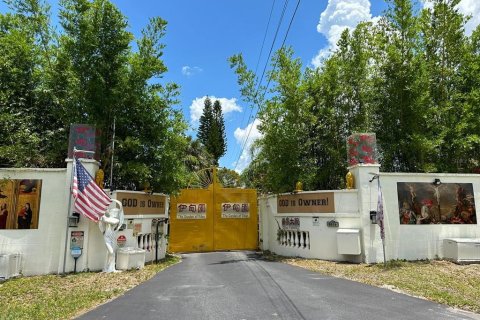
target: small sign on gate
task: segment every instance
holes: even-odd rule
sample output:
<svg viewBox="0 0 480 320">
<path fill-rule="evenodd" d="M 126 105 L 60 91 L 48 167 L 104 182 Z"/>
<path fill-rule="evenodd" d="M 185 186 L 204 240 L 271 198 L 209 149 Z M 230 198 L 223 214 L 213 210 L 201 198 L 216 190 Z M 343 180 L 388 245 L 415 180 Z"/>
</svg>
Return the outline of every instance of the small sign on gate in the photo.
<svg viewBox="0 0 480 320">
<path fill-rule="evenodd" d="M 233 218 L 248 219 L 250 216 L 249 207 L 249 203 L 222 203 L 221 208 L 221 217 L 224 218 Z"/>
<path fill-rule="evenodd" d="M 177 206 L 177 210 L 176 219 L 206 219 L 206 215 L 207 207 L 206 203 L 178 203 Z"/>
</svg>

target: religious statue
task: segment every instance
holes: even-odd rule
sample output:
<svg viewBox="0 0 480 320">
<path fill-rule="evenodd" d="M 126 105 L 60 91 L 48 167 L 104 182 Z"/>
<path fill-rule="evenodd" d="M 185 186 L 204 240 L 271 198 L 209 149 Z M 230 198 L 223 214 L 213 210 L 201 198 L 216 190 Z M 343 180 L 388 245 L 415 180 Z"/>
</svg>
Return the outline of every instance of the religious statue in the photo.
<svg viewBox="0 0 480 320">
<path fill-rule="evenodd" d="M 112 199 L 112 203 L 115 203 L 115 208 L 111 208 L 107 209 L 105 213 L 99 220 L 99 228 L 103 234 L 105 243 L 107 250 L 107 257 L 105 265 L 102 271 L 108 273 L 112 272 L 116 272 L 115 265 L 116 240 L 116 236 L 119 230 L 123 223 L 124 219 L 124 214 L 122 205 L 120 201 Z M 117 204 L 120 208 L 116 208 Z"/>
<path fill-rule="evenodd" d="M 295 193 L 302 192 L 303 190 L 303 186 L 302 182 L 298 181 L 296 184 L 296 186 L 294 192 Z"/>
<path fill-rule="evenodd" d="M 104 172 L 100 167 L 96 173 L 95 178 L 95 183 L 102 189 L 104 189 Z"/>
<path fill-rule="evenodd" d="M 352 173 L 349 171 L 346 175 L 346 185 L 347 189 L 354 189 L 355 185 L 354 181 L 354 177 Z"/>
</svg>

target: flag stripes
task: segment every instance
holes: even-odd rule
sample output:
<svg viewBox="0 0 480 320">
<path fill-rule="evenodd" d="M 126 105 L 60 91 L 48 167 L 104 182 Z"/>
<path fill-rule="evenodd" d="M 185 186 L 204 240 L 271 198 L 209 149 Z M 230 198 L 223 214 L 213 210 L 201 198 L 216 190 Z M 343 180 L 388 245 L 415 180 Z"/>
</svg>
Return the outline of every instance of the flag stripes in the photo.
<svg viewBox="0 0 480 320">
<path fill-rule="evenodd" d="M 98 221 L 112 201 L 108 195 L 99 187 L 95 183 L 93 178 L 86 170 L 79 160 L 75 159 L 73 168 L 74 174 L 72 189 L 72 194 L 74 198 L 74 209 L 79 213 L 94 221 Z"/>
</svg>

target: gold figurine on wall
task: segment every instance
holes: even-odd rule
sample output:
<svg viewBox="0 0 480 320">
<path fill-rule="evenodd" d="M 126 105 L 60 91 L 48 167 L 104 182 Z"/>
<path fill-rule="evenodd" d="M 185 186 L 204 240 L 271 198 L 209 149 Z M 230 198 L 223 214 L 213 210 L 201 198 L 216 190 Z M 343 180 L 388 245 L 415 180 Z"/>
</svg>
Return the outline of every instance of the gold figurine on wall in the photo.
<svg viewBox="0 0 480 320">
<path fill-rule="evenodd" d="M 302 192 L 303 190 L 303 186 L 302 182 L 298 181 L 296 184 L 296 186 L 294 192 L 295 193 Z"/>
<path fill-rule="evenodd" d="M 346 188 L 349 189 L 354 189 L 355 185 L 354 177 L 352 173 L 349 171 L 346 175 Z"/>
<path fill-rule="evenodd" d="M 96 173 L 95 178 L 95 183 L 102 189 L 104 189 L 104 172 L 100 167 Z"/>
</svg>

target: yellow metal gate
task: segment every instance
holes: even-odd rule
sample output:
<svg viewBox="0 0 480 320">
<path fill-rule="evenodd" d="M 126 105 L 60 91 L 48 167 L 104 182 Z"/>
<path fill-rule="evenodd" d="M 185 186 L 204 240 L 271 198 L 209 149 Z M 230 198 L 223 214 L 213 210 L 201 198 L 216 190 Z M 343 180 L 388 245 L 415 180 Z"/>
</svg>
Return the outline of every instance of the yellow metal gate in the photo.
<svg viewBox="0 0 480 320">
<path fill-rule="evenodd" d="M 258 226 L 257 197 L 256 190 L 250 189 L 225 188 L 218 182 L 214 173 L 213 183 L 209 185 L 207 189 L 182 189 L 179 195 L 171 198 L 169 252 L 198 252 L 224 250 L 255 250 L 258 246 Z"/>
</svg>

